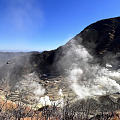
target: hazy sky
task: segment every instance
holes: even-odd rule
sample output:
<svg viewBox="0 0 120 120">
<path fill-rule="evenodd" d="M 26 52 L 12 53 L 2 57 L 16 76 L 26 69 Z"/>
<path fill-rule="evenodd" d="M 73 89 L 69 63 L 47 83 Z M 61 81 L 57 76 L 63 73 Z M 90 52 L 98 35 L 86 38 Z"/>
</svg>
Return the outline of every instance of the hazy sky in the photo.
<svg viewBox="0 0 120 120">
<path fill-rule="evenodd" d="M 47 50 L 54 49 L 61 45 L 65 44 L 68 40 L 85 28 L 88 25 L 98 20 L 105 18 L 115 17 L 120 15 L 120 0 L 0 0 L 0 50 L 16 50 L 20 51 L 29 50 L 33 51 L 36 50 L 42 51 L 43 50 Z"/>
</svg>

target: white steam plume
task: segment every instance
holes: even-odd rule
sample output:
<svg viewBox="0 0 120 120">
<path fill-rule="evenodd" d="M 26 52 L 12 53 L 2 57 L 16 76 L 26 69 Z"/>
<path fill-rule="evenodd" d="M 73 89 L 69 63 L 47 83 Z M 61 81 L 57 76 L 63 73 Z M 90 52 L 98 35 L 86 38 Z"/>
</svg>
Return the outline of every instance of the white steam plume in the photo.
<svg viewBox="0 0 120 120">
<path fill-rule="evenodd" d="M 114 78 L 118 78 L 117 79 L 119 83 L 120 76 L 120 72 L 117 70 L 118 71 L 109 70 L 105 67 L 102 67 L 94 61 L 98 60 L 92 57 L 86 49 L 81 45 L 77 45 L 76 41 L 75 40 L 71 40 L 69 44 L 71 46 L 68 51 L 67 49 L 66 55 L 63 59 L 65 64 L 62 66 L 66 67 L 65 66 L 68 62 L 69 66 L 68 75 L 68 79 L 71 89 L 73 89 L 73 90 L 80 99 L 97 95 L 103 95 L 108 93 L 112 93 L 119 92 L 120 90 L 120 85 L 119 85 Z M 108 67 L 112 67 L 112 65 L 109 65 L 107 64 Z"/>
<path fill-rule="evenodd" d="M 21 81 L 17 83 L 16 87 L 20 89 L 19 90 L 28 92 L 27 91 L 29 92 L 27 93 L 32 93 L 34 96 L 35 97 L 31 96 L 31 97 L 38 101 L 40 97 L 44 95 L 45 91 L 45 90 L 39 83 L 40 80 L 38 76 L 33 72 L 34 73 L 32 73 L 25 75 Z"/>
</svg>

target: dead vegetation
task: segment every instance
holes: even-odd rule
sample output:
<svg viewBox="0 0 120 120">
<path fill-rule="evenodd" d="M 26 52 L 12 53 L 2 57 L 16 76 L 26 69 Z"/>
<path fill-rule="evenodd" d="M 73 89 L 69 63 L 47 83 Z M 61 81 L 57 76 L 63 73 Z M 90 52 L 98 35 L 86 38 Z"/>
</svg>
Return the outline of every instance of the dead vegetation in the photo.
<svg viewBox="0 0 120 120">
<path fill-rule="evenodd" d="M 51 106 L 45 106 L 36 110 L 30 106 L 24 105 L 24 104 L 20 102 L 16 103 L 13 102 L 8 100 L 3 100 L 1 97 L 0 100 L 0 120 L 120 120 L 120 111 L 119 113 L 120 106 L 117 106 L 118 111 L 114 110 L 116 109 L 116 105 L 111 104 L 111 109 L 107 109 L 106 106 L 96 105 L 95 103 L 91 103 L 94 102 L 90 100 L 84 101 L 79 102 L 79 104 L 76 104 L 72 106 L 68 100 L 66 100 L 65 105 L 63 108 L 60 108 L 55 105 Z M 101 106 L 101 110 L 100 108 Z"/>
</svg>

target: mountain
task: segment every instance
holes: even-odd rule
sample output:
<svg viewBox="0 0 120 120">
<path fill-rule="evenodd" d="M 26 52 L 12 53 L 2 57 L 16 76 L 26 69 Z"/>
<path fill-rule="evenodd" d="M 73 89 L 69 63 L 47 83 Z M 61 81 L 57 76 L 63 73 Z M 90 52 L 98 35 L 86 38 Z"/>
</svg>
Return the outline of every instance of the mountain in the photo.
<svg viewBox="0 0 120 120">
<path fill-rule="evenodd" d="M 40 52 L 18 53 L 0 53 L 0 77 L 1 83 L 8 84 L 10 88 L 10 89 L 14 89 L 17 85 L 21 89 L 22 87 L 27 89 L 31 85 L 30 81 L 32 81 L 36 86 L 36 83 L 42 85 L 46 92 L 44 93 L 50 96 L 53 92 L 53 90 L 55 94 L 58 94 L 59 89 L 63 89 L 63 93 L 66 94 L 70 93 L 69 94 L 73 95 L 73 90 L 70 89 L 72 88 L 67 88 L 68 84 L 65 79 L 68 74 L 68 70 L 71 69 L 71 65 L 74 63 L 77 63 L 77 66 L 84 67 L 84 64 L 79 65 L 79 64 L 83 58 L 87 58 L 91 59 L 91 55 L 92 56 L 92 60 L 90 60 L 86 63 L 98 64 L 100 68 L 101 67 L 106 67 L 106 64 L 110 65 L 113 67 L 108 67 L 110 71 L 110 69 L 117 70 L 119 69 L 120 51 L 120 17 L 115 17 L 117 18 L 104 19 L 92 24 L 87 27 L 68 42 L 64 45 L 54 50 L 49 51 L 45 51 L 41 53 Z M 69 90 L 72 91 L 72 92 L 69 92 Z M 76 55 L 76 51 L 77 49 L 77 53 Z"/>
<path fill-rule="evenodd" d="M 112 18 L 99 21 L 90 25 L 87 27 L 79 34 L 76 36 L 80 36 L 84 39 L 83 40 L 82 44 L 88 49 L 93 49 L 97 55 L 104 55 L 108 52 L 111 52 L 116 54 L 117 53 L 120 51 L 120 45 L 119 47 L 120 43 L 120 17 L 115 17 L 117 18 Z"/>
<path fill-rule="evenodd" d="M 119 55 L 120 49 L 120 17 L 115 17 L 117 18 L 104 19 L 92 24 L 87 27 L 82 31 L 78 34 L 71 40 L 63 46 L 60 47 L 55 50 L 49 51 L 45 51 L 40 54 L 41 53 L 32 54 L 31 59 L 31 63 L 37 64 L 37 66 L 35 68 L 36 71 L 44 73 L 53 71 L 57 69 L 59 72 L 62 71 L 61 67 L 60 70 L 57 65 L 58 61 L 66 55 L 66 51 L 70 48 L 71 48 L 71 44 L 74 40 L 76 42 L 74 43 L 78 45 L 80 44 L 84 46 L 92 56 L 96 57 L 100 60 L 102 60 L 107 54 L 111 54 L 116 55 L 117 53 L 117 58 L 115 59 L 119 60 L 120 59 Z M 98 61 L 101 63 L 103 63 L 103 61 Z M 82 42 L 81 40 L 82 38 Z"/>
</svg>

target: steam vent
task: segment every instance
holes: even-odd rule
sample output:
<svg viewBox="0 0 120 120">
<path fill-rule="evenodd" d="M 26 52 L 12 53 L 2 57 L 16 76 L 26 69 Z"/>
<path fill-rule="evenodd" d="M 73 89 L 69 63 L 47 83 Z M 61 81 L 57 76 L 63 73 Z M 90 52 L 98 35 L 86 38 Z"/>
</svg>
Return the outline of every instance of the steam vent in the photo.
<svg viewBox="0 0 120 120">
<path fill-rule="evenodd" d="M 105 105 L 114 104 L 120 104 L 120 70 L 119 72 L 120 66 L 120 16 L 115 18 L 105 19 L 92 24 L 87 27 L 68 42 L 64 45 L 54 50 L 49 51 L 37 52 L 38 51 L 24 53 L 0 52 L 0 81 L 1 79 L 0 93 L 3 98 L 6 99 L 6 95 L 8 100 L 15 102 L 17 101 L 21 101 L 26 104 L 33 105 L 37 102 L 38 109 L 46 104 L 49 105 L 54 104 L 52 103 L 59 104 L 60 102 L 60 106 L 64 106 L 64 99 L 69 99 L 73 106 L 81 102 L 85 103 L 84 99 L 85 100 L 90 100 L 95 106 L 102 104 L 105 109 Z M 99 110 L 103 109 L 102 106 Z"/>
</svg>

